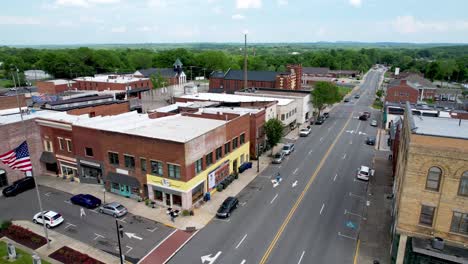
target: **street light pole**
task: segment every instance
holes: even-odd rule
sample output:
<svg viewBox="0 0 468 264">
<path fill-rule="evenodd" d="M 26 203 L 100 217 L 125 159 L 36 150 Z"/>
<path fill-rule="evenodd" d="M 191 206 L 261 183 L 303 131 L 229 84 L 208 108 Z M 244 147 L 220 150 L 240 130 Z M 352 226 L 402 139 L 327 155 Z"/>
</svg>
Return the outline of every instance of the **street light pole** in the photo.
<svg viewBox="0 0 468 264">
<path fill-rule="evenodd" d="M 118 241 L 119 251 L 119 255 L 120 263 L 123 264 L 123 257 L 122 253 L 120 237 L 123 236 L 123 227 L 121 225 L 119 226 L 117 219 L 115 220 L 117 233 Z"/>
<path fill-rule="evenodd" d="M 260 159 L 260 149 L 259 142 L 259 138 L 257 138 L 257 173 L 259 172 L 259 168 L 260 164 L 259 165 Z"/>
</svg>

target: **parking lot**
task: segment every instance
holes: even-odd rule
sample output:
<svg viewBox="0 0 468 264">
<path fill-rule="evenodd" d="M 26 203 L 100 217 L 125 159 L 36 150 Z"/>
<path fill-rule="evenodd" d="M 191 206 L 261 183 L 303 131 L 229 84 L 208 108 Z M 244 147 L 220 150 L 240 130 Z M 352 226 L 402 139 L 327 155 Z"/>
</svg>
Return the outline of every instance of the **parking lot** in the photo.
<svg viewBox="0 0 468 264">
<path fill-rule="evenodd" d="M 88 209 L 84 209 L 85 215 L 80 214 L 81 207 L 73 204 L 69 200 L 72 195 L 51 188 L 40 186 L 43 206 L 43 210 L 52 210 L 62 214 L 65 220 L 62 224 L 53 229 L 56 231 L 72 238 L 93 246 L 108 253 L 118 256 L 118 243 L 115 219 L 111 216 L 99 213 L 97 209 L 92 210 Z M 135 263 L 149 252 L 156 245 L 170 234 L 174 229 L 148 219 L 138 216 L 129 213 L 117 220 L 118 224 L 123 226 L 124 235 L 121 239 L 122 251 L 128 261 Z M 31 221 L 34 214 L 40 211 L 39 209 L 35 190 L 30 190 L 15 197 L 0 197 L 0 220 L 5 220 L 9 219 L 18 220 L 27 220 Z"/>
</svg>

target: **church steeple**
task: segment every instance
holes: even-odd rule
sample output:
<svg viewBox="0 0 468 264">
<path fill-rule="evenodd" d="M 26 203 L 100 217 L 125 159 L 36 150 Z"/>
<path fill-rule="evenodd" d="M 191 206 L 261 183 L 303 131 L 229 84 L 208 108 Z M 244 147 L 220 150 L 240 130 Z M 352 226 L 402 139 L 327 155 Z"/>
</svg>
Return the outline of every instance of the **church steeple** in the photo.
<svg viewBox="0 0 468 264">
<path fill-rule="evenodd" d="M 178 57 L 173 65 L 174 67 L 174 71 L 178 73 L 179 75 L 182 71 L 182 67 L 183 65 L 179 58 Z"/>
</svg>

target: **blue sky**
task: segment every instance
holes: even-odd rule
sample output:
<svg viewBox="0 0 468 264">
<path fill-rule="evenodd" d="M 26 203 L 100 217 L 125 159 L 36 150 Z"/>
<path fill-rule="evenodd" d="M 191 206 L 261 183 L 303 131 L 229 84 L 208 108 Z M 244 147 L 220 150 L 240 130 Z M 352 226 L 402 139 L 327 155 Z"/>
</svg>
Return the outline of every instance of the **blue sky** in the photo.
<svg viewBox="0 0 468 264">
<path fill-rule="evenodd" d="M 429 0 L 16 0 L 3 2 L 0 11 L 0 45 L 27 44 L 137 43 L 162 42 L 241 42 L 243 38 L 242 33 L 248 31 L 250 42 L 309 42 L 322 41 L 403 42 L 435 42 L 468 43 L 468 0 L 447 0 L 443 1 Z"/>
</svg>

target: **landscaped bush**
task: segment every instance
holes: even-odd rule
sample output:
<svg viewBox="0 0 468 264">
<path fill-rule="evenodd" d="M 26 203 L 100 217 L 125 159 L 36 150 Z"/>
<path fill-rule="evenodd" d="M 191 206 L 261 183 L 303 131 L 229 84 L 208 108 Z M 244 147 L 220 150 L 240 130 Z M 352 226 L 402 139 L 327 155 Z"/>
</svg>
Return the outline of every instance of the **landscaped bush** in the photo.
<svg viewBox="0 0 468 264">
<path fill-rule="evenodd" d="M 42 246 L 47 243 L 47 240 L 43 237 L 27 229 L 20 226 L 14 225 L 10 225 L 9 227 L 1 231 L 5 236 L 19 243 L 32 249 L 36 249 Z"/>
<path fill-rule="evenodd" d="M 3 221 L 0 225 L 0 231 L 6 229 L 12 225 L 12 224 L 11 220 L 7 220 Z"/>
<path fill-rule="evenodd" d="M 72 249 L 68 247 L 64 246 L 51 254 L 48 256 L 54 259 L 63 263 L 71 263 L 90 264 L 105 264 L 93 258 L 92 258 L 87 255 Z"/>
</svg>

